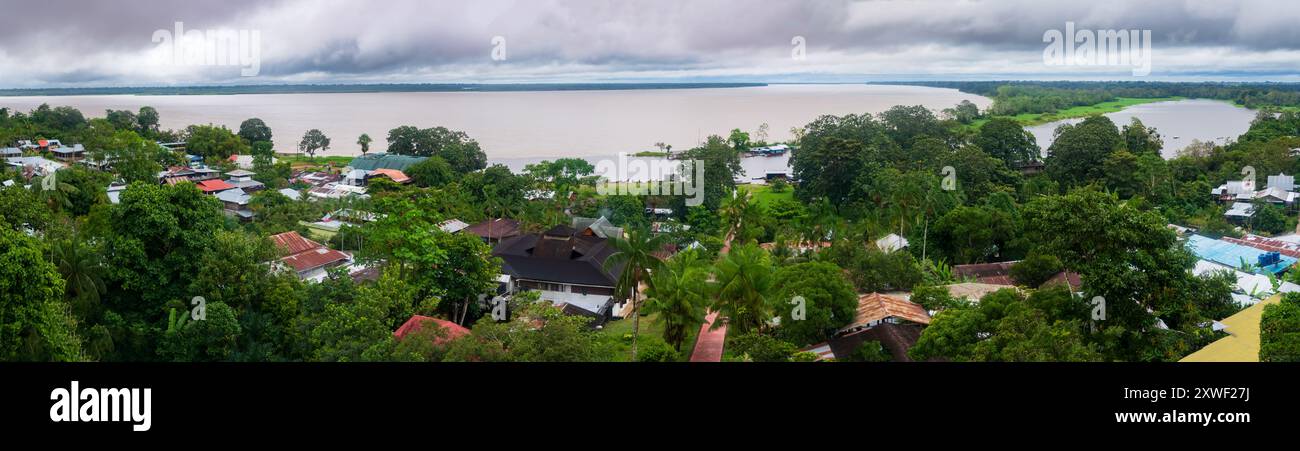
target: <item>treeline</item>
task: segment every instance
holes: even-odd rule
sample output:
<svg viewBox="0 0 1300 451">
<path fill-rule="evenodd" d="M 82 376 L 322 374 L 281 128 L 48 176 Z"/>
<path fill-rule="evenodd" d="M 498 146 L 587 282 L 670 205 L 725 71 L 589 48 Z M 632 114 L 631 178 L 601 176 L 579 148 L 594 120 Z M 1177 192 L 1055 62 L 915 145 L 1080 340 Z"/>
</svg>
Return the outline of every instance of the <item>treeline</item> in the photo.
<svg viewBox="0 0 1300 451">
<path fill-rule="evenodd" d="M 151 87 L 48 88 L 0 89 L 0 96 L 59 96 L 82 95 L 224 95 L 249 94 L 345 93 L 412 92 L 507 92 L 530 91 L 569 91 L 720 88 L 767 86 L 761 83 L 557 83 L 553 84 L 330 84 L 250 85 Z"/>
<path fill-rule="evenodd" d="M 1181 82 L 1105 81 L 920 81 L 891 83 L 948 88 L 992 98 L 995 102 L 988 112 L 995 115 L 1013 115 L 1027 113 L 1051 113 L 1074 106 L 1092 105 L 1121 98 L 1153 98 L 1178 97 L 1215 99 L 1229 101 L 1248 108 L 1259 109 L 1270 107 L 1300 107 L 1300 84 L 1261 82 Z"/>
</svg>

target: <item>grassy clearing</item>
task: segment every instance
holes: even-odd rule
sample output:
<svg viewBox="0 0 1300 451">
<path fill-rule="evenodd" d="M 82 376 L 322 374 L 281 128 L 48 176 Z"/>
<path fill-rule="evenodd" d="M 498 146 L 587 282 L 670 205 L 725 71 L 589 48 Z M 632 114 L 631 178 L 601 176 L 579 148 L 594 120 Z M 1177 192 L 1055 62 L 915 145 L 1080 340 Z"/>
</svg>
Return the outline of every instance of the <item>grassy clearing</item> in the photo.
<svg viewBox="0 0 1300 451">
<path fill-rule="evenodd" d="M 277 161 L 288 162 L 293 168 L 316 167 L 323 167 L 329 165 L 337 168 L 341 167 L 345 167 L 355 158 L 351 156 L 324 156 L 310 157 L 303 155 L 277 155 Z"/>
<path fill-rule="evenodd" d="M 600 332 L 602 339 L 610 348 L 616 361 L 628 361 L 630 358 L 633 323 L 632 317 L 608 322 Z M 657 320 L 658 314 L 648 314 L 641 317 L 638 339 L 639 349 L 644 350 L 651 346 L 664 343 L 663 336 L 664 326 Z M 694 324 L 688 328 L 688 333 L 679 356 L 679 361 L 688 361 L 701 324 Z"/>
<path fill-rule="evenodd" d="M 782 199 L 793 200 L 794 191 L 792 187 L 787 187 L 783 192 L 773 192 L 770 186 L 766 185 L 750 185 L 740 188 L 749 191 L 753 196 L 752 200 L 757 205 L 768 205 Z"/>
</svg>

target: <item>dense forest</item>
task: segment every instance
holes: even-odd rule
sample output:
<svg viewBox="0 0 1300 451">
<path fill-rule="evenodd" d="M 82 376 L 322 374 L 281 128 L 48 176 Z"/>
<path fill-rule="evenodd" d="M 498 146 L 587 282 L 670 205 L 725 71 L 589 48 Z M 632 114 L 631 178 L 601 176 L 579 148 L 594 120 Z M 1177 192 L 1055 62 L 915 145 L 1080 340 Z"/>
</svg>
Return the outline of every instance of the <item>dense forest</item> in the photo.
<svg viewBox="0 0 1300 451">
<path fill-rule="evenodd" d="M 898 82 L 893 84 L 916 85 L 956 89 L 994 99 L 994 104 L 989 113 L 996 115 L 1015 115 L 1025 113 L 1048 113 L 1077 106 L 1092 105 L 1121 98 L 1161 98 L 1176 97 L 1212 99 L 1230 101 L 1238 105 L 1254 109 L 1300 107 L 1300 83 L 1232 82 L 1152 82 L 1118 81 L 1095 82 L 1081 81 L 943 81 L 939 82 Z"/>
</svg>

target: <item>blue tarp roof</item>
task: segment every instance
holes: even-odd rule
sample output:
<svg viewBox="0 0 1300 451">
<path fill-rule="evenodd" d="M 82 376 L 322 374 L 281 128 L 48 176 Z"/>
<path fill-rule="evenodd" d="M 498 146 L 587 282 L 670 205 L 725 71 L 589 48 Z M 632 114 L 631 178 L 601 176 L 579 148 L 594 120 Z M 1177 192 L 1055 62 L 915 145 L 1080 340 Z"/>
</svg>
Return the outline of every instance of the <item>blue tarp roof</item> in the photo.
<svg viewBox="0 0 1300 451">
<path fill-rule="evenodd" d="M 1200 258 L 1234 268 L 1240 269 L 1243 261 L 1256 266 L 1260 256 L 1268 252 L 1263 250 L 1197 235 L 1191 235 L 1187 242 L 1189 249 Z M 1275 274 L 1282 272 L 1297 262 L 1297 259 L 1283 255 L 1281 255 L 1278 263 L 1260 268 L 1255 272 L 1264 272 Z"/>
</svg>

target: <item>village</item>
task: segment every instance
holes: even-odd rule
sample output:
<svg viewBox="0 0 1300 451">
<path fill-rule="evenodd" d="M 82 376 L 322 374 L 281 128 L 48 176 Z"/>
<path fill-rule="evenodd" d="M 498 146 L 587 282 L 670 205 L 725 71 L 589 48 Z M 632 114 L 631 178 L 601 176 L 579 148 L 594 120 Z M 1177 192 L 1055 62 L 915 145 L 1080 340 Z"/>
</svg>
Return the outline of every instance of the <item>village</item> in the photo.
<svg viewBox="0 0 1300 451">
<path fill-rule="evenodd" d="M 619 290 L 624 261 L 611 265 L 610 257 L 619 252 L 612 240 L 627 240 L 627 232 L 606 218 L 569 215 L 568 221 L 540 231 L 512 217 L 491 217 L 471 224 L 453 217 L 440 222 L 437 227 L 447 234 L 472 235 L 491 248 L 491 256 L 501 261 L 495 287 L 481 294 L 477 308 L 487 310 L 524 292 L 568 315 L 581 317 L 593 331 L 628 320 L 635 313 L 626 293 Z M 1233 281 L 1231 299 L 1244 310 L 1228 318 L 1218 318 L 1208 327 L 1229 335 L 1184 358 L 1192 362 L 1245 358 L 1255 351 L 1248 343 L 1258 343 L 1258 318 L 1263 305 L 1285 293 L 1300 293 L 1300 285 L 1282 279 L 1300 257 L 1300 235 L 1290 233 L 1269 237 L 1246 233 L 1238 237 L 1199 232 L 1193 227 L 1169 224 L 1182 245 L 1196 256 L 1193 275 L 1230 274 Z M 904 362 L 913 360 L 909 353 L 942 306 L 927 307 L 912 301 L 913 293 L 905 290 L 858 293 L 854 317 L 823 340 L 795 351 L 809 360 L 853 360 L 861 357 L 864 343 L 874 343 L 887 359 Z M 272 263 L 305 283 L 317 283 L 344 274 L 358 284 L 378 281 L 385 261 L 358 258 L 355 250 L 330 247 L 340 236 L 381 218 L 382 214 L 342 207 L 311 221 L 299 221 L 304 233 L 289 231 L 269 236 L 280 256 Z M 354 157 L 344 167 L 307 165 L 292 171 L 288 186 L 275 191 L 291 202 L 348 202 L 370 198 L 366 188 L 377 180 L 400 187 L 414 182 L 404 171 L 428 158 L 379 152 Z M 250 205 L 254 194 L 269 188 L 255 179 L 254 158 L 236 154 L 211 167 L 202 156 L 185 154 L 186 165 L 169 166 L 157 174 L 158 185 L 192 184 L 204 195 L 219 200 L 226 215 L 242 224 L 256 220 Z M 1022 292 L 1058 287 L 1081 299 L 1086 298 L 1080 274 L 1065 269 L 1032 286 L 1013 274 L 1019 260 L 952 265 L 950 283 L 936 285 L 951 299 L 973 304 L 1002 289 Z M 1299 206 L 1294 175 L 1268 175 L 1266 187 L 1256 190 L 1252 180 L 1230 181 L 1205 194 L 1225 207 L 1224 219 L 1235 225 L 1249 228 L 1259 204 L 1275 205 L 1294 217 Z M 7 163 L 23 179 L 56 179 L 59 170 L 76 164 L 99 171 L 111 168 L 113 162 L 88 158 L 83 144 L 64 145 L 58 140 L 19 140 L 14 147 L 0 149 Z M 687 360 L 703 362 L 722 362 L 728 327 L 713 310 L 702 322 Z M 391 333 L 399 341 L 430 322 L 446 332 L 434 339 L 438 344 L 472 334 L 467 324 L 417 313 Z M 831 240 L 760 243 L 765 252 L 808 259 L 832 245 Z M 671 219 L 673 210 L 649 201 L 643 206 L 653 235 L 690 228 Z M 863 244 L 884 253 L 905 252 L 912 242 L 896 233 L 887 233 Z M 785 185 L 790 173 L 770 173 L 755 181 L 736 179 L 739 188 L 747 197 L 746 183 Z M 679 250 L 703 247 L 696 241 L 684 245 L 664 244 L 653 256 L 666 262 Z M 752 157 L 781 155 L 792 150 L 788 145 L 755 147 L 745 153 Z M 105 187 L 108 201 L 117 205 L 127 185 L 114 182 Z M 185 151 L 186 142 L 159 142 L 157 146 L 179 154 Z M 1042 171 L 1042 163 L 1021 164 L 1021 174 L 1032 175 Z M 734 228 L 720 250 L 725 253 L 736 233 Z M 775 326 L 782 319 L 779 315 L 769 319 Z M 646 286 L 641 284 L 638 295 L 644 298 Z M 533 196 L 555 195 L 551 192 L 539 192 Z M 1167 327 L 1157 317 L 1157 327 Z"/>
</svg>

